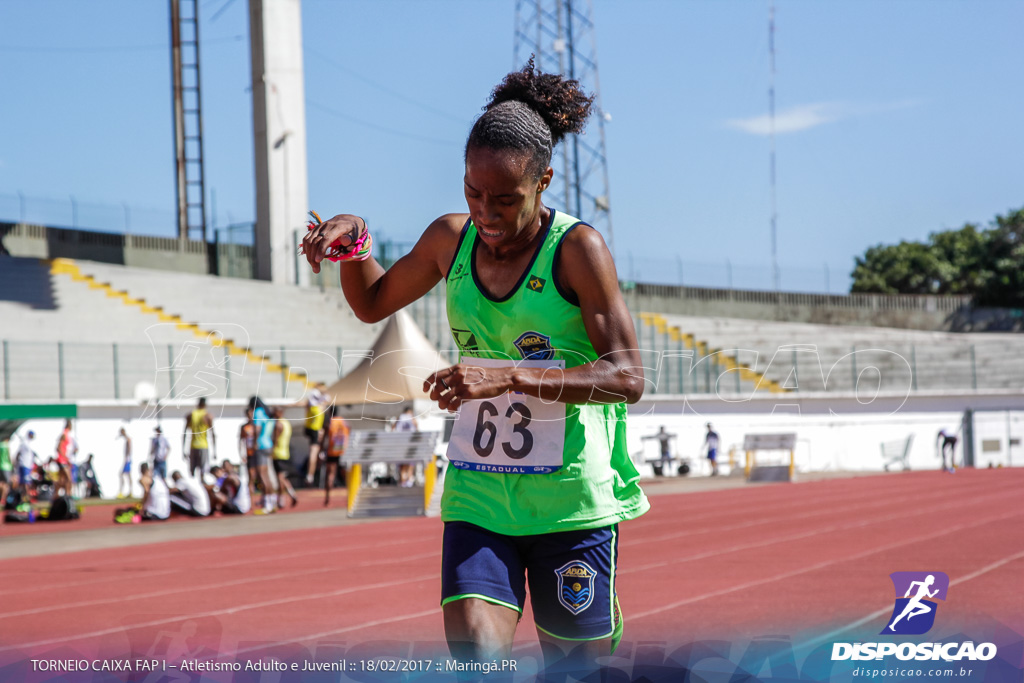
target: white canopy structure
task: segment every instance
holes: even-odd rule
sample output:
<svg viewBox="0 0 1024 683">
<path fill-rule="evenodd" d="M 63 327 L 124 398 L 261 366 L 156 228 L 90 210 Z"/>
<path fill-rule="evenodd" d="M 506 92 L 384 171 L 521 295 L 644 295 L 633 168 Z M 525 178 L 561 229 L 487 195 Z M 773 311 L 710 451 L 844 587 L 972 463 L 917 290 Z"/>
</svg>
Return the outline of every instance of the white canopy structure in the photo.
<svg viewBox="0 0 1024 683">
<path fill-rule="evenodd" d="M 450 366 L 451 362 L 432 345 L 407 313 L 401 310 L 390 318 L 365 359 L 356 368 L 329 387 L 326 392 L 333 397 L 336 405 L 369 404 L 379 404 L 383 407 L 428 398 L 423 391 L 423 381 L 435 371 Z"/>
</svg>

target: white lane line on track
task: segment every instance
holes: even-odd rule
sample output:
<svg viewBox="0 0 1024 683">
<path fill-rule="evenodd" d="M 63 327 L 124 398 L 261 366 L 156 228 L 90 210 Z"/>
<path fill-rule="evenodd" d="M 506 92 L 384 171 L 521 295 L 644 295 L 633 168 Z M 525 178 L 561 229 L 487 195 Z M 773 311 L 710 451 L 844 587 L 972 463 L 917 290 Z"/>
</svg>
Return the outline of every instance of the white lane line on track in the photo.
<svg viewBox="0 0 1024 683">
<path fill-rule="evenodd" d="M 839 634 L 857 627 L 874 620 L 881 616 L 892 612 L 893 607 L 891 604 L 844 626 L 795 646 L 793 651 L 797 651 L 811 647 L 821 642 L 827 641 Z M 1017 560 L 1024 559 L 1024 550 L 985 566 L 975 571 L 950 581 L 950 587 L 969 581 Z"/>
<path fill-rule="evenodd" d="M 671 507 L 671 515 L 676 516 L 686 515 L 687 521 L 752 512 L 758 512 L 766 507 L 776 510 L 828 502 L 866 501 L 878 499 L 886 500 L 896 493 L 900 493 L 906 490 L 906 485 L 872 486 L 867 494 L 862 490 L 846 491 L 841 495 L 833 495 L 825 494 L 802 499 L 798 502 L 780 505 L 776 497 L 743 507 L 736 507 L 724 502 L 725 509 L 704 514 L 688 515 L 691 509 L 707 510 L 707 502 L 699 504 L 676 507 L 659 502 L 659 508 Z M 661 520 L 652 520 L 645 516 L 630 522 L 630 529 L 637 530 L 659 525 Z M 949 485 L 941 487 L 942 491 L 958 491 L 963 490 L 950 479 Z M 925 487 L 920 492 L 940 490 L 937 486 Z M 740 489 L 750 494 L 756 494 L 760 489 Z M 688 498 L 692 496 L 680 494 L 668 494 Z"/>
<path fill-rule="evenodd" d="M 382 547 L 397 545 L 406 546 L 413 543 L 432 541 L 434 539 L 424 538 L 422 534 L 414 538 L 394 540 L 390 541 L 351 546 L 341 546 L 331 549 L 320 548 L 281 555 L 274 555 L 275 560 L 282 560 L 315 555 L 319 557 L 327 553 L 346 552 L 365 549 L 376 549 Z M 55 587 L 45 582 L 38 586 L 0 591 L 0 596 L 11 594 L 17 594 L 21 595 L 35 590 L 52 592 L 56 588 L 68 588 L 115 580 L 121 581 L 135 579 L 139 576 L 118 575 L 114 577 L 107 577 L 76 582 L 63 582 Z M 255 564 L 254 560 L 250 559 L 204 566 L 205 569 L 218 569 Z M 153 576 L 179 573 L 189 569 L 179 569 L 162 570 L 154 572 L 145 571 L 145 579 Z M 164 556 L 157 556 L 161 559 L 167 557 L 181 560 L 181 554 L 172 554 Z M 154 558 L 146 557 L 144 562 L 148 563 Z M 265 546 L 259 544 L 259 550 L 263 550 Z M 224 552 L 215 550 L 210 552 Z"/>
<path fill-rule="evenodd" d="M 65 554 L 90 553 L 121 550 L 138 550 L 153 546 L 161 546 L 178 543 L 217 543 L 226 540 L 245 540 L 268 535 L 295 534 L 307 535 L 317 532 L 340 532 L 344 529 L 353 529 L 355 534 L 368 527 L 379 527 L 380 523 L 364 524 L 350 526 L 322 527 L 262 532 L 240 536 L 185 538 L 178 538 L 161 541 L 154 541 L 134 546 L 118 546 L 94 550 L 77 550 Z M 144 561 L 149 562 L 162 559 L 201 556 L 224 552 L 222 545 L 208 549 L 198 550 L 183 553 L 180 549 L 172 552 L 159 554 L 145 554 Z M 283 540 L 258 541 L 261 549 L 292 545 L 308 545 L 310 539 L 291 537 Z M 383 545 L 393 545 L 416 541 L 423 538 L 423 534 L 419 533 L 409 538 L 380 543 L 372 542 L 349 547 L 352 549 L 374 548 Z M 93 567 L 115 566 L 123 564 L 124 560 L 120 558 L 89 565 Z M 0 558 L 0 567 L 6 562 L 16 563 L 20 561 L 38 559 L 39 556 L 16 558 Z M 27 570 L 21 572 L 11 572 L 15 574 L 22 573 L 38 576 L 38 572 Z M 20 590 L 0 592 L 0 595 L 24 592 Z M 189 519 L 187 523 L 201 523 L 203 522 Z M 49 590 L 50 586 L 43 586 L 39 590 Z M 57 569 L 54 573 L 63 573 L 64 569 Z M 114 527 L 99 528 L 99 530 L 107 530 Z"/>
<path fill-rule="evenodd" d="M 338 567 L 332 566 L 320 569 L 313 569 L 297 572 L 293 571 L 265 576 L 252 576 L 235 580 L 203 585 L 188 585 L 182 588 L 176 588 L 140 594 L 118 596 L 114 598 L 104 598 L 74 603 L 61 603 L 45 607 L 11 612 L 0 613 L 0 618 L 33 615 L 58 610 L 62 611 L 98 605 L 111 605 L 128 601 L 133 601 L 184 593 L 190 593 L 274 580 L 308 576 L 326 572 L 338 572 Z M 346 566 L 346 570 L 384 564 L 394 564 L 394 559 L 388 559 L 370 561 Z M 405 558 L 405 560 L 414 560 L 437 556 L 435 551 Z"/>
<path fill-rule="evenodd" d="M 435 573 L 429 575 L 404 579 L 400 581 L 392 581 L 354 586 L 325 593 L 309 594 L 235 606 L 230 608 L 167 618 L 136 624 L 71 635 L 65 635 L 55 638 L 14 645 L 0 646 L 0 652 L 22 649 L 75 641 L 117 633 L 125 633 L 139 629 L 202 618 L 226 615 L 256 609 L 311 600 L 321 600 L 359 591 L 390 587 L 428 581 L 438 579 Z"/>
<path fill-rule="evenodd" d="M 228 656 L 235 656 L 249 652 L 267 649 L 281 645 L 306 642 L 326 637 L 386 624 L 429 616 L 435 616 L 439 614 L 439 608 L 432 609 L 414 613 L 385 618 L 337 629 L 286 640 L 263 644 L 239 650 Z M 212 657 L 211 660 L 220 659 L 225 656 Z"/>
<path fill-rule="evenodd" d="M 809 531 L 777 537 L 750 543 L 732 546 L 703 553 L 675 558 L 665 561 L 631 567 L 618 571 L 617 574 L 627 574 L 674 565 L 683 562 L 698 560 L 739 551 L 768 546 L 779 543 L 810 538 L 827 533 L 860 528 L 881 523 L 890 522 L 892 518 L 891 513 L 883 516 L 845 524 L 813 529 Z M 919 509 L 909 513 L 905 513 L 902 517 L 907 518 L 931 514 L 945 509 L 945 505 L 938 505 L 927 508 Z M 965 508 L 971 505 L 988 504 L 994 499 L 991 495 L 982 500 L 964 505 Z M 1009 491 L 1004 495 L 1017 497 L 1020 493 L 1016 491 Z"/>
<path fill-rule="evenodd" d="M 793 515 L 788 514 L 777 517 L 763 518 L 729 526 L 715 527 L 708 527 L 652 537 L 638 537 L 634 534 L 628 541 L 624 541 L 620 544 L 624 549 L 634 545 L 646 545 L 652 542 L 658 542 L 676 539 L 694 535 L 710 533 L 719 534 L 725 531 L 731 531 L 765 524 L 776 523 L 792 519 Z M 936 498 L 948 499 L 948 492 L 929 493 L 911 498 L 903 497 L 900 503 L 921 501 Z M 866 505 L 862 503 L 824 510 L 819 514 L 825 515 L 863 509 Z M 992 492 L 992 487 L 985 486 L 977 488 L 988 493 Z M 809 514 L 800 516 L 801 519 L 810 518 L 820 515 Z M 890 495 L 878 501 L 878 504 L 883 504 Z M 1005 486 L 1009 490 L 1018 490 L 1016 486 Z M 635 531 L 631 526 L 631 532 Z M 688 518 L 687 522 L 693 521 Z"/>
<path fill-rule="evenodd" d="M 406 545 L 412 542 L 424 542 L 422 534 L 418 534 L 415 538 L 409 539 L 404 538 L 381 543 L 372 543 L 327 550 L 303 551 L 275 556 L 279 560 L 291 559 L 313 555 L 321 555 L 325 552 L 345 552 L 362 549 L 375 549 L 383 546 Z M 678 533 L 652 539 L 638 539 L 645 543 L 652 541 L 664 540 L 705 533 L 719 533 L 770 522 L 763 519 L 757 521 L 726 527 L 706 527 L 699 530 Z M 138 578 L 134 575 L 121 574 L 117 575 L 72 582 L 64 582 L 56 587 L 62 589 L 75 588 L 111 581 L 124 581 Z M 52 591 L 54 587 L 49 584 L 0 591 L 0 596 L 15 594 L 23 595 L 32 591 Z M 250 564 L 251 560 L 244 560 L 205 566 L 207 569 L 219 569 Z M 185 570 L 179 569 L 146 571 L 146 578 L 176 574 Z M 181 552 L 162 555 L 144 557 L 145 563 L 168 558 L 181 559 Z M 866 498 L 862 495 L 849 496 L 843 499 L 858 500 L 873 500 L 880 497 L 884 499 L 889 496 L 891 491 L 880 495 L 873 495 Z M 811 505 L 824 500 L 835 501 L 835 498 L 826 497 L 804 500 L 797 507 Z M 296 539 L 259 546 L 263 548 L 294 544 Z M 755 510 L 762 506 L 730 510 L 729 514 Z M 205 555 L 224 551 L 217 549 L 202 551 L 196 554 Z M 92 566 L 101 568 L 107 564 L 117 564 L 120 560 Z M 634 524 L 629 527 L 633 533 L 639 530 Z M 779 521 L 789 518 L 783 516 L 773 519 Z M 712 513 L 706 516 L 717 517 L 720 513 Z M 842 510 L 833 508 L 830 512 L 838 512 Z M 631 545 L 630 541 L 625 541 L 624 546 Z M 698 518 L 688 518 L 689 522 Z"/>
<path fill-rule="evenodd" d="M 664 605 L 655 609 L 632 615 L 630 619 L 638 619 L 704 600 L 789 578 L 828 567 L 838 563 L 851 561 L 896 548 L 915 544 L 955 532 L 1024 515 L 1024 510 L 968 524 L 957 525 L 931 534 L 884 545 L 852 555 L 823 562 L 800 569 L 744 583 L 725 589 L 710 592 Z"/>
</svg>

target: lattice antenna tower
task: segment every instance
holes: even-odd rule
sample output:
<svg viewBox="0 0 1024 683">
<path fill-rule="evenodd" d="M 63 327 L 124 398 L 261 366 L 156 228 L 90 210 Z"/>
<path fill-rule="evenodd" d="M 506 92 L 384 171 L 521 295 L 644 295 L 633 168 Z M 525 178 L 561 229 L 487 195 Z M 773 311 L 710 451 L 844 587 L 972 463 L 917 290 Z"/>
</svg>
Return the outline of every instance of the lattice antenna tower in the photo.
<svg viewBox="0 0 1024 683">
<path fill-rule="evenodd" d="M 531 54 L 535 55 L 535 66 L 541 71 L 560 74 L 578 80 L 585 90 L 595 96 L 594 113 L 584 135 L 568 135 L 556 149 L 551 162 L 555 173 L 552 184 L 545 194 L 545 203 L 578 217 L 601 231 L 614 255 L 614 248 L 604 127 L 610 116 L 603 110 L 600 93 L 595 29 L 592 0 L 516 0 L 516 20 L 514 44 L 514 68 L 519 69 L 527 62 Z"/>
</svg>

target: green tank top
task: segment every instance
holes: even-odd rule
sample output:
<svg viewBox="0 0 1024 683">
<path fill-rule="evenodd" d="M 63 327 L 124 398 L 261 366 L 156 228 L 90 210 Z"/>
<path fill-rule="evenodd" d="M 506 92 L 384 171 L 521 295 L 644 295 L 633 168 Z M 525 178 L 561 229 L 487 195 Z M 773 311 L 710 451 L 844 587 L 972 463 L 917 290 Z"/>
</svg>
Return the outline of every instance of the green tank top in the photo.
<svg viewBox="0 0 1024 683">
<path fill-rule="evenodd" d="M 544 475 L 448 468 L 442 501 L 442 521 L 465 521 L 504 535 L 528 535 L 602 527 L 640 516 L 649 509 L 649 502 L 639 486 L 639 474 L 627 454 L 625 403 L 606 405 L 556 404 L 564 413 L 564 438 L 560 469 Z M 478 240 L 476 227 L 468 220 L 447 277 L 447 311 L 452 334 L 464 363 L 474 358 L 563 361 L 567 369 L 598 358 L 585 330 L 579 307 L 558 285 L 554 265 L 563 237 L 581 221 L 552 210 L 545 236 L 534 257 L 511 293 L 499 300 L 485 294 L 478 281 L 473 254 Z M 504 446 L 515 448 L 531 436 L 521 432 L 534 428 L 529 425 Z M 517 416 L 494 410 L 494 421 L 506 418 L 515 423 Z"/>
</svg>

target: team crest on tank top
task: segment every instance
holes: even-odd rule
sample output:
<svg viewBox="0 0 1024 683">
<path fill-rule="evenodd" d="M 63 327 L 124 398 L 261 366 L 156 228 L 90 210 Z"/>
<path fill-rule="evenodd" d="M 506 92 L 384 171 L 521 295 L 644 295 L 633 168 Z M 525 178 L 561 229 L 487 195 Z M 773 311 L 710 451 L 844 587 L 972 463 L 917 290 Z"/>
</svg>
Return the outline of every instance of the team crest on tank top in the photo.
<svg viewBox="0 0 1024 683">
<path fill-rule="evenodd" d="M 550 360 L 554 358 L 554 350 L 551 344 L 551 337 L 535 331 L 527 331 L 522 334 L 515 340 L 514 345 L 522 355 L 523 360 Z"/>
</svg>

